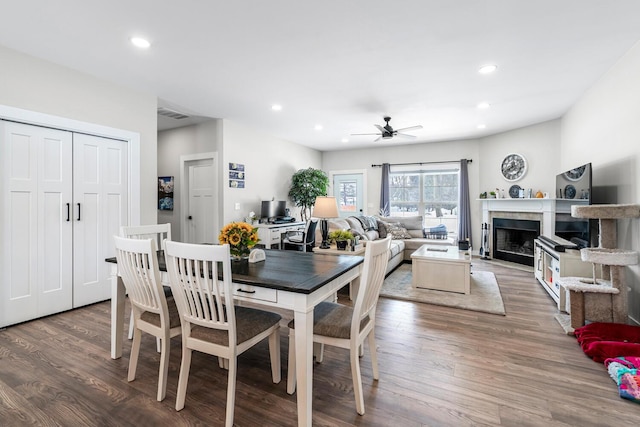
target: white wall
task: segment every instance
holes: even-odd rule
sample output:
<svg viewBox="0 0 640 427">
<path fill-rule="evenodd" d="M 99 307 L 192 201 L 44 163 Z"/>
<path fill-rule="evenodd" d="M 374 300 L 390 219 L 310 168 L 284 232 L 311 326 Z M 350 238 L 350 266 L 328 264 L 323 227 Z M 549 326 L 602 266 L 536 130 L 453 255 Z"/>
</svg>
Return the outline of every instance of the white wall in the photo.
<svg viewBox="0 0 640 427">
<path fill-rule="evenodd" d="M 141 223 L 155 223 L 156 219 L 157 177 L 156 170 L 157 110 L 157 100 L 155 96 L 134 91 L 79 72 L 44 61 L 0 46 L 0 104 L 17 108 L 139 133 L 140 139 L 141 162 L 140 166 L 141 182 L 140 219 Z"/>
<path fill-rule="evenodd" d="M 575 164 L 591 162 L 593 167 L 593 198 L 596 203 L 640 203 L 640 189 L 638 185 L 640 170 L 638 165 L 640 154 L 640 66 L 640 43 L 638 43 L 607 72 L 567 113 L 563 118 L 561 131 L 562 139 L 561 152 L 562 168 L 568 169 Z M 640 251 L 640 219 L 618 220 L 618 247 Z M 637 323 L 640 319 L 640 270 L 637 265 L 625 269 L 627 285 L 631 287 L 629 299 L 629 314 Z"/>
<path fill-rule="evenodd" d="M 181 199 L 183 187 L 182 178 L 180 174 L 180 156 L 184 155 L 218 151 L 221 141 L 222 120 L 213 119 L 204 123 L 158 132 L 157 167 L 158 176 L 174 176 L 174 211 L 157 211 L 157 223 L 171 223 L 173 240 L 182 240 L 181 219 L 183 213 Z"/>
<path fill-rule="evenodd" d="M 486 137 L 481 139 L 478 146 L 479 158 L 479 176 L 481 191 L 493 191 L 497 188 L 504 189 L 507 198 L 509 189 L 514 184 L 526 189 L 531 189 L 534 195 L 537 191 L 548 192 L 552 198 L 555 191 L 555 176 L 562 171 L 560 165 L 560 120 L 554 120 Z M 523 178 L 515 182 L 510 182 L 504 179 L 501 173 L 501 161 L 510 153 L 519 153 L 527 160 L 528 170 Z"/>
<path fill-rule="evenodd" d="M 221 168 L 222 174 L 221 181 L 224 204 L 223 224 L 232 221 L 243 220 L 251 210 L 259 215 L 262 200 L 286 200 L 292 216 L 300 218 L 299 209 L 294 206 L 288 197 L 288 193 L 293 173 L 300 169 L 309 167 L 321 168 L 322 158 L 319 151 L 297 144 L 279 139 L 231 120 L 223 120 L 223 143 Z M 229 163 L 240 163 L 245 165 L 245 189 L 229 188 Z M 236 203 L 239 204 L 239 209 L 235 209 Z"/>
</svg>

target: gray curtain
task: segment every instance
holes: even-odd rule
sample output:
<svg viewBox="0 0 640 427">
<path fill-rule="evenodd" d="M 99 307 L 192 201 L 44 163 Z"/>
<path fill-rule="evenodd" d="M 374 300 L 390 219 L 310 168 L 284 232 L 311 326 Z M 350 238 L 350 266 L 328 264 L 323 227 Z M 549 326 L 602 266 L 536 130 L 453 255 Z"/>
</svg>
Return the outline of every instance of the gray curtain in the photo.
<svg viewBox="0 0 640 427">
<path fill-rule="evenodd" d="M 469 245 L 472 246 L 472 239 L 471 218 L 470 209 L 469 188 L 467 163 L 467 159 L 461 159 L 460 164 L 460 188 L 459 211 L 459 224 L 458 237 L 459 241 L 469 240 Z"/>
<path fill-rule="evenodd" d="M 389 183 L 390 163 L 383 163 L 382 166 L 381 189 L 380 194 L 380 209 L 379 214 L 382 216 L 390 216 L 389 187 Z"/>
</svg>

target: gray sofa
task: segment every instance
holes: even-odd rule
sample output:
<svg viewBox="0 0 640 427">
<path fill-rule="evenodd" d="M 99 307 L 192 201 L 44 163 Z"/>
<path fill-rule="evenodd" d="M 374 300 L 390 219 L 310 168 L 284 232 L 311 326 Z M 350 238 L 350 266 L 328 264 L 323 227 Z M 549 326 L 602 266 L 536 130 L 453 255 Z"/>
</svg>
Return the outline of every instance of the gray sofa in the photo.
<svg viewBox="0 0 640 427">
<path fill-rule="evenodd" d="M 440 238 L 426 238 L 423 226 L 423 216 L 402 217 L 352 216 L 342 219 L 334 219 L 329 221 L 329 231 L 340 230 L 350 230 L 355 236 L 359 236 L 365 245 L 367 241 L 376 240 L 382 238 L 386 238 L 388 234 L 392 234 L 392 238 L 389 263 L 387 269 L 387 274 L 403 262 L 411 260 L 411 254 L 424 244 L 437 245 L 457 245 L 457 240 L 449 235 Z M 321 242 L 321 237 L 317 236 L 316 242 Z"/>
</svg>

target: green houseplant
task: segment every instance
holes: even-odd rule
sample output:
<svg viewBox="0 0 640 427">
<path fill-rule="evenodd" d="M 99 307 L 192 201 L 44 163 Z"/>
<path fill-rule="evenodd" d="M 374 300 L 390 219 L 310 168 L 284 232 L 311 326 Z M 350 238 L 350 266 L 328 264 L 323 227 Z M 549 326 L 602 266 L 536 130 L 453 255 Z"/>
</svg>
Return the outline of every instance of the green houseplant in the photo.
<svg viewBox="0 0 640 427">
<path fill-rule="evenodd" d="M 310 167 L 306 169 L 301 169 L 294 173 L 291 180 L 291 184 L 288 196 L 294 202 L 295 206 L 301 207 L 301 217 L 302 221 L 307 221 L 310 217 L 312 207 L 314 206 L 316 197 L 321 196 L 326 196 L 329 179 L 324 171 Z"/>
<path fill-rule="evenodd" d="M 354 235 L 350 231 L 346 230 L 336 230 L 329 233 L 328 237 L 329 241 L 337 243 L 336 244 L 337 249 L 342 249 L 343 251 L 346 247 L 349 241 L 354 239 Z"/>
</svg>

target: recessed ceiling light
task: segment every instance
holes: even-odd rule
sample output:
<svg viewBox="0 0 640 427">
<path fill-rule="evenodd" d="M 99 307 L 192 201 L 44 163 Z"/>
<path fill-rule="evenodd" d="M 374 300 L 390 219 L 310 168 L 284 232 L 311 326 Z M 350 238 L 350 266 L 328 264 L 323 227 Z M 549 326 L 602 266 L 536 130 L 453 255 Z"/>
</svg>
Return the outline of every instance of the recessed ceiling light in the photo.
<svg viewBox="0 0 640 427">
<path fill-rule="evenodd" d="M 486 102 L 482 102 L 477 105 L 478 110 L 479 109 L 486 109 L 490 108 L 490 104 Z"/>
<path fill-rule="evenodd" d="M 282 110 L 282 106 L 278 104 L 275 104 L 271 106 L 272 110 L 276 111 L 280 111 Z"/>
<path fill-rule="evenodd" d="M 143 38 L 139 37 L 131 37 L 130 40 L 133 45 L 137 47 L 145 49 L 150 47 L 151 43 L 147 40 Z"/>
<path fill-rule="evenodd" d="M 349 139 L 345 138 L 344 138 L 340 141 L 343 143 L 348 143 L 349 141 Z"/>
<path fill-rule="evenodd" d="M 314 129 L 317 131 L 319 131 L 323 129 L 323 126 L 319 124 L 315 125 Z"/>
<path fill-rule="evenodd" d="M 490 65 L 485 65 L 479 68 L 478 72 L 481 74 L 489 74 L 497 70 L 497 66 L 492 64 L 488 64 Z"/>
<path fill-rule="evenodd" d="M 486 125 L 484 124 L 478 124 L 477 127 L 477 129 L 485 129 L 486 127 Z"/>
</svg>

